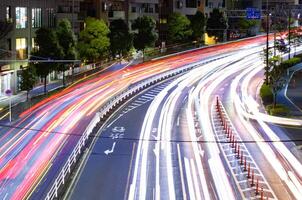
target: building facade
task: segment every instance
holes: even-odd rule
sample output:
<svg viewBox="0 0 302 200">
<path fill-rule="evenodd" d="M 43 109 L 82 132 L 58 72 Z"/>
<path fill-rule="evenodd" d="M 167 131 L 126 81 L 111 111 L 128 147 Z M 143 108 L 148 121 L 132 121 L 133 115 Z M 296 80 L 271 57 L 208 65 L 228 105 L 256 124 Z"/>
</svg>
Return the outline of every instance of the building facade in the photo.
<svg viewBox="0 0 302 200">
<path fill-rule="evenodd" d="M 68 18 L 72 23 L 75 32 L 79 32 L 80 28 L 80 22 L 77 17 L 80 10 L 80 0 L 1 0 L 0 3 L 0 65 L 1 68 L 0 73 L 0 96 L 2 96 L 7 89 L 11 89 L 14 93 L 18 91 L 20 69 L 28 65 L 27 61 L 35 43 L 34 39 L 36 30 L 42 27 L 55 28 L 57 22 L 63 18 Z"/>
</svg>

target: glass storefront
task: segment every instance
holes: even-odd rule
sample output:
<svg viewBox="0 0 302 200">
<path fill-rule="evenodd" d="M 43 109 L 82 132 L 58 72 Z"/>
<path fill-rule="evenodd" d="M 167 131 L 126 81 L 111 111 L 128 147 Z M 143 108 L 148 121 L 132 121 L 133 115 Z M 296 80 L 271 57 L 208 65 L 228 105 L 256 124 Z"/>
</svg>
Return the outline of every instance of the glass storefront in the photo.
<svg viewBox="0 0 302 200">
<path fill-rule="evenodd" d="M 4 96 L 6 95 L 5 92 L 7 89 L 12 89 L 11 86 L 11 82 L 12 74 L 10 73 L 6 73 L 8 74 L 2 74 L 0 77 L 1 80 L 0 81 L 1 85 L 0 83 L 0 96 Z"/>
</svg>

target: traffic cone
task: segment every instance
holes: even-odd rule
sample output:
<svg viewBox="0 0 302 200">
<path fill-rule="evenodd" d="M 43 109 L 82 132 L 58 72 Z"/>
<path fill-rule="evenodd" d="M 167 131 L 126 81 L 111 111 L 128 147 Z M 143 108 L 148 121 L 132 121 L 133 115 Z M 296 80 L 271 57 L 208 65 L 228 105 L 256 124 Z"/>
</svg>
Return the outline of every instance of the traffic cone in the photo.
<svg viewBox="0 0 302 200">
<path fill-rule="evenodd" d="M 264 194 L 263 187 L 261 187 L 261 200 L 264 200 Z"/>
<path fill-rule="evenodd" d="M 246 156 L 244 158 L 244 171 L 247 171 L 247 167 Z"/>
<path fill-rule="evenodd" d="M 250 162 L 248 165 L 248 173 L 247 178 L 250 178 Z"/>
<path fill-rule="evenodd" d="M 254 186 L 254 170 L 252 170 L 252 181 L 251 186 Z"/>
<path fill-rule="evenodd" d="M 260 194 L 259 193 L 259 180 L 257 178 L 256 187 L 256 195 Z"/>
</svg>

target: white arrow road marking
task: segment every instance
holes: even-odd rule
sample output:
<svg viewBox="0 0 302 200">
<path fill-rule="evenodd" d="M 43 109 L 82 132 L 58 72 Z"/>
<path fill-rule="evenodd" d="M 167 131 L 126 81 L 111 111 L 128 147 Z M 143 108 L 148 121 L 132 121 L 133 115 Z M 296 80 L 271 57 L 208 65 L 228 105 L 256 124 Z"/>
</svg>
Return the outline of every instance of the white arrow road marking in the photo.
<svg viewBox="0 0 302 200">
<path fill-rule="evenodd" d="M 115 146 L 116 142 L 114 142 L 112 147 L 111 150 L 107 149 L 106 151 L 103 152 L 107 155 L 113 153 Z"/>
</svg>

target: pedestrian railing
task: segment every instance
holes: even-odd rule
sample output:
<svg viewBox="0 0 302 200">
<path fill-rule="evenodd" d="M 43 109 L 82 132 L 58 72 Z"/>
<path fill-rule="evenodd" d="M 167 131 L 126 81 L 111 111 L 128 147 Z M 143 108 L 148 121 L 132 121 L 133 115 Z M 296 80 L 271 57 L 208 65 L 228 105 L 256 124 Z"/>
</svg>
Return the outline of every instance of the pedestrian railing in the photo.
<svg viewBox="0 0 302 200">
<path fill-rule="evenodd" d="M 110 114 L 113 109 L 120 104 L 124 102 L 132 96 L 156 83 L 166 79 L 188 71 L 199 66 L 200 66 L 223 58 L 227 56 L 223 56 L 221 57 L 215 58 L 204 61 L 199 62 L 188 65 L 162 73 L 146 79 L 137 83 L 130 85 L 128 89 L 120 93 L 108 100 L 106 104 L 101 108 L 99 112 L 97 112 L 87 127 L 67 160 L 55 180 L 47 194 L 45 200 L 49 200 L 53 199 L 58 198 L 59 194 L 59 190 L 65 183 L 72 170 L 72 168 L 76 163 L 85 149 L 83 148 L 87 145 L 89 137 L 93 134 L 91 133 L 97 134 L 98 130 L 97 131 L 98 124 Z"/>
</svg>

